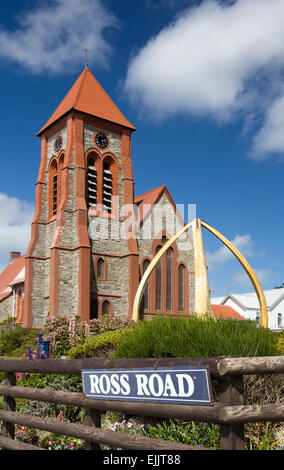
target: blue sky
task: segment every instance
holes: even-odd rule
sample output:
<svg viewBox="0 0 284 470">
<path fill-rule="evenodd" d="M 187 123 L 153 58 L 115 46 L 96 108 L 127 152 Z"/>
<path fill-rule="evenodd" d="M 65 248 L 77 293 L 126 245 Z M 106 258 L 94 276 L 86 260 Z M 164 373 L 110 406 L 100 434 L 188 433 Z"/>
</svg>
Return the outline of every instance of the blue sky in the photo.
<svg viewBox="0 0 284 470">
<path fill-rule="evenodd" d="M 0 27 L 0 84 L 1 162 L 0 185 L 0 270 L 7 264 L 9 250 L 26 250 L 30 232 L 30 222 L 33 215 L 35 186 L 40 158 L 40 140 L 35 135 L 48 119 L 81 72 L 84 65 L 84 46 L 89 48 L 89 68 L 125 115 L 138 129 L 133 135 L 132 152 L 136 195 L 140 194 L 165 183 L 177 204 L 196 204 L 198 216 L 213 226 L 236 244 L 255 270 L 263 287 L 267 289 L 284 282 L 283 228 L 282 205 L 283 197 L 284 151 L 284 26 L 283 21 L 284 5 L 282 0 L 193 1 L 187 0 L 77 0 L 12 0 L 1 4 Z M 203 232 L 208 264 L 210 285 L 213 296 L 221 296 L 231 292 L 245 292 L 252 289 L 239 264 L 213 236 Z"/>
</svg>

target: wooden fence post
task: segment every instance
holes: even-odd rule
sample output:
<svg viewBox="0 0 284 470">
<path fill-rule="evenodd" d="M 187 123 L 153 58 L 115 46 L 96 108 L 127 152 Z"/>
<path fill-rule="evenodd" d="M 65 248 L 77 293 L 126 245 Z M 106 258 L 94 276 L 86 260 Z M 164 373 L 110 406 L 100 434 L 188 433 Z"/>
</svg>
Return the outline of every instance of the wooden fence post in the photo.
<svg viewBox="0 0 284 470">
<path fill-rule="evenodd" d="M 15 426 L 13 423 L 9 423 L 3 422 L 2 429 L 2 435 L 9 438 L 14 439 L 15 435 Z M 8 396 L 4 396 L 3 403 L 3 410 L 8 411 L 12 411 L 14 412 L 16 408 L 16 400 L 12 397 Z M 16 385 L 16 377 L 15 373 L 11 372 L 5 372 L 4 379 L 4 383 L 5 385 L 14 386 Z"/>
<path fill-rule="evenodd" d="M 89 408 L 85 408 L 85 413 L 84 424 L 87 426 L 94 426 L 98 428 L 102 427 L 101 426 L 101 413 L 100 411 Z M 90 441 L 86 441 L 85 448 L 85 450 L 100 450 L 100 445 L 96 443 Z"/>
<path fill-rule="evenodd" d="M 219 381 L 219 395 L 220 403 L 227 405 L 243 405 L 243 395 L 244 389 L 242 376 L 230 376 L 232 377 L 227 377 Z M 245 450 L 244 441 L 244 427 L 243 423 L 233 424 L 227 423 L 229 424 L 220 424 L 220 450 Z"/>
</svg>

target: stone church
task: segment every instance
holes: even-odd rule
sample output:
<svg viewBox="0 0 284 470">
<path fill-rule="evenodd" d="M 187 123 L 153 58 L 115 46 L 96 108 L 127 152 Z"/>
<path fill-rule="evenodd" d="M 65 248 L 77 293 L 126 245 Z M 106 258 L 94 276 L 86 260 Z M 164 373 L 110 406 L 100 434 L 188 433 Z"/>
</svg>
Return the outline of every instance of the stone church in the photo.
<svg viewBox="0 0 284 470">
<path fill-rule="evenodd" d="M 79 77 L 56 110 L 37 135 L 41 140 L 41 158 L 35 196 L 35 213 L 31 225 L 31 238 L 26 254 L 10 252 L 10 263 L 0 276 L 0 321 L 12 315 L 24 327 L 42 328 L 47 318 L 79 315 L 85 321 L 108 314 L 131 316 L 134 298 L 143 273 L 164 242 L 185 224 L 165 184 L 135 197 L 131 152 L 131 138 L 136 129 L 123 115 L 86 66 Z M 191 313 L 194 308 L 194 263 L 192 242 L 190 236 L 186 235 L 169 249 L 152 274 L 145 290 L 141 307 L 141 318 L 166 313 L 174 315 Z"/>
</svg>

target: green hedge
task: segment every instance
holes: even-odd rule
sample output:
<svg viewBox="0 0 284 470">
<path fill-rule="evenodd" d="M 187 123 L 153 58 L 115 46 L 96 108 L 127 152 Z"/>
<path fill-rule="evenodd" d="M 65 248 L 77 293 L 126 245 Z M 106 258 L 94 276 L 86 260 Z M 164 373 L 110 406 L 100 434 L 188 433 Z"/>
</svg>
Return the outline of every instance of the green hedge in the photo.
<svg viewBox="0 0 284 470">
<path fill-rule="evenodd" d="M 108 331 L 99 335 L 93 337 L 89 337 L 81 344 L 75 345 L 68 353 L 68 357 L 73 359 L 77 359 L 97 357 L 102 357 L 109 356 L 110 354 L 118 344 L 124 334 L 124 330 L 117 330 L 113 331 Z"/>
<path fill-rule="evenodd" d="M 27 350 L 28 346 L 34 347 L 39 331 L 25 328 L 19 325 L 13 325 L 13 319 L 9 318 L 0 324 L 0 356 L 5 356 L 22 357 Z"/>
<path fill-rule="evenodd" d="M 205 357 L 228 356 L 271 356 L 280 354 L 278 336 L 269 330 L 257 326 L 255 322 L 249 321 L 220 320 L 216 322 L 212 320 L 202 320 L 195 317 L 188 317 L 176 318 L 168 316 L 156 318 L 150 321 L 141 322 L 134 327 L 126 331 L 116 346 L 115 357 L 120 358 L 175 357 Z"/>
</svg>

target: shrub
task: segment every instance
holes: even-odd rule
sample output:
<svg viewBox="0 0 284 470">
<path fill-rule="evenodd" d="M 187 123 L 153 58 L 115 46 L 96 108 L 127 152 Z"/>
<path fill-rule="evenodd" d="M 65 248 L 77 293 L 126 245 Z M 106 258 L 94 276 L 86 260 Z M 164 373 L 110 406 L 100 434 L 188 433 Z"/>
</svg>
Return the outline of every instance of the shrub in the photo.
<svg viewBox="0 0 284 470">
<path fill-rule="evenodd" d="M 38 338 L 39 330 L 25 329 L 26 330 L 24 335 L 22 336 L 21 343 L 17 348 L 12 351 L 10 355 L 14 357 L 25 357 L 27 354 L 28 347 L 32 347 L 34 350 L 35 346 L 35 343 Z"/>
<path fill-rule="evenodd" d="M 94 319 L 90 321 L 90 335 L 95 335 L 103 333 L 107 331 L 112 331 L 125 328 L 132 325 L 133 324 L 133 320 L 127 316 L 119 317 L 111 315 L 104 315 L 102 319 Z"/>
<path fill-rule="evenodd" d="M 69 349 L 68 357 L 74 359 L 82 358 L 103 357 L 108 357 L 114 349 L 118 344 L 122 337 L 125 332 L 124 330 L 118 330 L 114 331 L 107 331 L 101 334 L 94 337 L 90 337 L 86 339 L 84 343 L 76 345 L 70 351 Z"/>
<path fill-rule="evenodd" d="M 280 351 L 280 355 L 284 355 L 284 331 L 280 332 L 282 333 L 278 333 L 278 343 Z"/>
<path fill-rule="evenodd" d="M 134 327 L 126 331 L 116 348 L 115 357 L 120 358 L 175 357 L 204 357 L 227 356 L 271 356 L 280 354 L 277 335 L 269 330 L 257 326 L 255 322 L 249 321 L 220 320 L 216 322 L 209 320 L 204 320 L 194 317 L 186 317 L 176 318 L 168 316 L 157 318 L 147 322 L 140 322 Z"/>
<path fill-rule="evenodd" d="M 209 424 L 201 422 L 179 422 L 179 421 L 170 419 L 157 424 L 156 426 L 151 426 L 149 429 L 149 435 L 153 438 L 177 442 L 184 444 L 215 449 L 219 448 L 219 427 L 215 424 Z"/>
<path fill-rule="evenodd" d="M 3 320 L 0 324 L 0 334 L 7 332 L 9 332 L 13 330 L 14 321 L 13 317 L 8 317 L 7 319 Z"/>
<path fill-rule="evenodd" d="M 67 354 L 69 350 L 75 343 L 79 343 L 85 340 L 86 336 L 90 333 L 87 325 L 79 316 L 73 317 L 69 317 L 62 316 L 50 319 L 46 321 L 43 332 L 46 340 L 50 340 L 53 339 L 53 357 L 59 357 Z"/>
<path fill-rule="evenodd" d="M 35 416 L 48 417 L 54 417 L 63 416 L 70 422 L 74 423 L 80 421 L 81 417 L 81 408 L 74 406 L 70 405 L 65 405 L 54 403 L 41 402 L 32 400 L 33 401 L 29 401 L 26 412 Z M 76 377 L 70 376 L 55 377 L 44 387 L 46 391 L 47 390 L 63 391 L 76 392 L 81 391 L 81 384 Z"/>
<path fill-rule="evenodd" d="M 44 448 L 48 450 L 85 450 L 85 441 L 80 439 L 62 435 L 54 433 L 45 433 L 43 437 L 39 440 L 39 447 Z"/>
<path fill-rule="evenodd" d="M 6 323 L 3 329 L 3 325 L 1 325 L 0 332 L 0 356 L 12 356 L 19 357 L 23 355 L 29 345 L 34 345 L 38 332 L 34 330 L 25 328 L 19 325 L 15 325 L 13 328 L 11 324 Z"/>
</svg>

